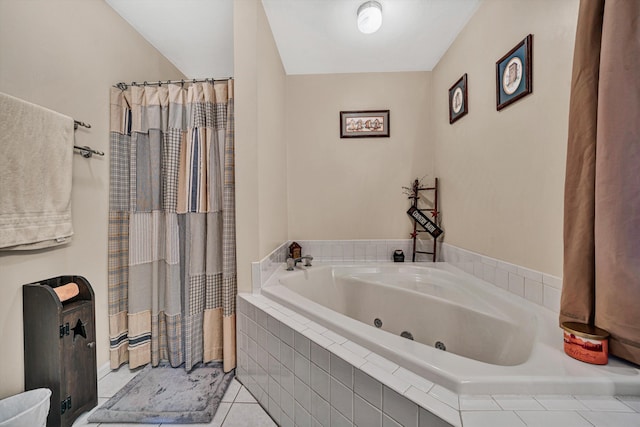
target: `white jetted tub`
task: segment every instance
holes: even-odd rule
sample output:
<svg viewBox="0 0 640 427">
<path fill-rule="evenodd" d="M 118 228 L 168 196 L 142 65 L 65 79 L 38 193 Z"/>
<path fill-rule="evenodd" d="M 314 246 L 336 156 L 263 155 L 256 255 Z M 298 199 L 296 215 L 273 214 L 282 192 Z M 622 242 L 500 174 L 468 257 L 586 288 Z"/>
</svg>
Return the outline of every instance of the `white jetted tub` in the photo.
<svg viewBox="0 0 640 427">
<path fill-rule="evenodd" d="M 460 394 L 546 394 L 637 395 L 640 389 L 640 370 L 612 357 L 606 366 L 588 365 L 566 356 L 563 351 L 563 336 L 555 313 L 482 281 L 446 263 L 415 264 L 320 265 L 288 272 L 282 266 L 262 287 L 262 294 L 362 346 L 428 379 Z"/>
</svg>

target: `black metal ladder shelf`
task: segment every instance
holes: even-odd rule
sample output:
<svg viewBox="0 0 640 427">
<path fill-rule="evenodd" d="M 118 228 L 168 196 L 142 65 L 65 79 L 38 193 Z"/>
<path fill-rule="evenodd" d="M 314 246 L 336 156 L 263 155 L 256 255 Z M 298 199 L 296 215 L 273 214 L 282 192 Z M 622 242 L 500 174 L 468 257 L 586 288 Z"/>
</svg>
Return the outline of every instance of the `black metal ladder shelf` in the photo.
<svg viewBox="0 0 640 427">
<path fill-rule="evenodd" d="M 438 208 L 438 179 L 437 176 L 434 180 L 434 185 L 432 186 L 423 187 L 418 179 L 415 179 L 410 190 L 410 194 L 408 197 L 411 201 L 411 206 L 421 212 L 426 212 L 430 213 L 434 223 L 439 226 L 440 222 L 440 218 Z M 435 262 L 437 258 L 437 237 L 432 237 L 433 243 L 433 247 L 432 251 L 420 251 L 415 248 L 419 233 L 429 233 L 425 230 L 418 229 L 418 223 L 414 218 L 413 223 L 413 230 L 411 234 L 411 237 L 413 241 L 412 247 L 413 251 L 412 256 L 412 262 L 416 262 L 416 254 L 432 255 L 432 261 Z M 433 191 L 433 208 L 418 208 L 418 202 L 421 198 L 420 193 L 424 191 Z"/>
</svg>

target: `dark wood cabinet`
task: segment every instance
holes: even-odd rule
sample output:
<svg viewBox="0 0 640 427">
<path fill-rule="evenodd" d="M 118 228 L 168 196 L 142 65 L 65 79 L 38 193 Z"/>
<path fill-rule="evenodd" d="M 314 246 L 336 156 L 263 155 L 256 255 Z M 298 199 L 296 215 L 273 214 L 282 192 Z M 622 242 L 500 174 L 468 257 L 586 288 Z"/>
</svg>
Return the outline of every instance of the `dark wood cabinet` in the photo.
<svg viewBox="0 0 640 427">
<path fill-rule="evenodd" d="M 25 390 L 43 387 L 48 388 L 52 391 L 49 415 L 47 419 L 47 427 L 67 427 L 72 425 L 76 418 L 97 405 L 97 378 L 95 336 L 95 304 L 93 291 L 88 281 L 82 276 L 61 276 L 23 286 L 24 356 L 25 362 Z M 61 303 L 53 289 L 65 285 L 72 282 L 77 283 L 80 293 L 71 299 Z"/>
</svg>

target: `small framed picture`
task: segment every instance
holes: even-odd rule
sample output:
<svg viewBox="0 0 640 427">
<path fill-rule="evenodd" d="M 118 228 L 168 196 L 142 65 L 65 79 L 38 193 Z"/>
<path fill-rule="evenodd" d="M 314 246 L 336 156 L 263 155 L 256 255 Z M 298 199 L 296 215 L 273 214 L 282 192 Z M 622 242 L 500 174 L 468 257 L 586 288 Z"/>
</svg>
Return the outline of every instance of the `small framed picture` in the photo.
<svg viewBox="0 0 640 427">
<path fill-rule="evenodd" d="M 532 51 L 533 35 L 529 34 L 526 38 L 519 43 L 505 55 L 496 62 L 496 102 L 498 111 L 513 103 L 531 93 L 533 88 L 532 64 L 533 60 Z"/>
<path fill-rule="evenodd" d="M 368 110 L 366 111 L 340 111 L 340 138 L 359 138 L 386 137 L 390 136 L 390 110 Z"/>
<path fill-rule="evenodd" d="M 459 119 L 468 113 L 467 90 L 467 74 L 465 73 L 449 90 L 449 118 L 450 124 L 452 124 Z"/>
</svg>

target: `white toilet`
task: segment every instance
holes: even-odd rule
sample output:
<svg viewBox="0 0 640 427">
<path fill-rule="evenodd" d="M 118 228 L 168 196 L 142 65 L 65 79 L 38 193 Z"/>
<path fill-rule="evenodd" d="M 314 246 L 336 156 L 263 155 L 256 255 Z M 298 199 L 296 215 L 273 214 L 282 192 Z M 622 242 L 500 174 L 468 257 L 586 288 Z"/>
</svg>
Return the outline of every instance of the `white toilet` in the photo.
<svg viewBox="0 0 640 427">
<path fill-rule="evenodd" d="M 40 427 L 45 427 L 49 410 L 50 402 L 51 390 L 44 388 L 31 390 L 0 400 L 0 427 L 23 427 L 27 426 Z"/>
</svg>

